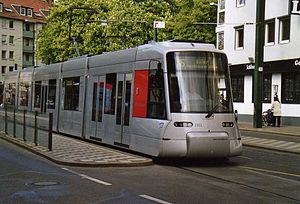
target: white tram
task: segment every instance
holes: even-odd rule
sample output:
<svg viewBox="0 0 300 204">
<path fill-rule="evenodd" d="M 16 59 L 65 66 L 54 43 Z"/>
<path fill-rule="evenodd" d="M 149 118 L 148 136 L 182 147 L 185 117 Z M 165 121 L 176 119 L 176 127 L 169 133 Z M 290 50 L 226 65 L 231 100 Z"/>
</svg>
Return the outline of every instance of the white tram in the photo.
<svg viewBox="0 0 300 204">
<path fill-rule="evenodd" d="M 29 68 L 7 74 L 4 86 L 4 102 L 8 105 L 13 105 L 20 109 L 37 110 L 43 112 L 52 112 L 54 116 L 53 130 L 59 132 L 103 143 L 128 149 L 157 157 L 189 157 L 193 158 L 208 157 L 230 157 L 240 155 L 242 151 L 241 136 L 234 116 L 229 71 L 225 54 L 215 49 L 214 45 L 192 42 L 168 41 L 157 43 L 149 44 L 130 49 L 93 56 L 76 58 L 61 63 L 35 68 Z"/>
</svg>

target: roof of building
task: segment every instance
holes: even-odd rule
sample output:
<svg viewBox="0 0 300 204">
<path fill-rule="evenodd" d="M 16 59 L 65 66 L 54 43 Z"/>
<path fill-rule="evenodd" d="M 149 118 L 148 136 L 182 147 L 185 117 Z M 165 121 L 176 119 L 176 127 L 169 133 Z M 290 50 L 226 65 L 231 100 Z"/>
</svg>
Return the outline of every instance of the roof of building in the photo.
<svg viewBox="0 0 300 204">
<path fill-rule="evenodd" d="M 3 7 L 2 12 L 0 9 L 0 17 L 12 18 L 18 20 L 22 20 L 32 22 L 36 22 L 45 23 L 45 17 L 49 15 L 49 13 L 50 7 L 53 1 L 51 0 L 0 0 L 0 4 L 2 3 Z"/>
</svg>

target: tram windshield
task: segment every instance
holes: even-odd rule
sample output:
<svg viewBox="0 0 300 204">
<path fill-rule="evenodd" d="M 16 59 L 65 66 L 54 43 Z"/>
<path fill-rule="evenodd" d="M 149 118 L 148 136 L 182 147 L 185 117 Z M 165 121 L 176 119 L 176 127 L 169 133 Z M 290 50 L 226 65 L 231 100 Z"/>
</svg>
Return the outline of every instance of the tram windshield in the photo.
<svg viewBox="0 0 300 204">
<path fill-rule="evenodd" d="M 208 117 L 214 113 L 229 113 L 233 112 L 230 87 L 230 83 L 226 57 L 224 54 L 218 53 L 195 51 L 189 52 L 171 52 L 167 54 L 167 61 L 168 79 L 170 94 L 170 100 L 171 112 L 184 113 L 208 113 Z"/>
</svg>

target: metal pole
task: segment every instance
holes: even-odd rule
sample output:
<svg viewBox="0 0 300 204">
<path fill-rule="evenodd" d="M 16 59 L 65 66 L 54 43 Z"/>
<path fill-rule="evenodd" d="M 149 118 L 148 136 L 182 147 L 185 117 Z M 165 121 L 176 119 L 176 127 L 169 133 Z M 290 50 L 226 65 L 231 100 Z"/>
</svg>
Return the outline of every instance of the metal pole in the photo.
<svg viewBox="0 0 300 204">
<path fill-rule="evenodd" d="M 36 147 L 38 145 L 37 140 L 37 117 L 38 113 L 39 112 L 35 111 L 34 122 L 34 143 Z"/>
<path fill-rule="evenodd" d="M 154 28 L 154 39 L 153 37 L 154 42 L 157 42 L 157 28 Z"/>
<path fill-rule="evenodd" d="M 256 128 L 261 128 L 262 126 L 262 101 L 263 75 L 263 71 L 264 49 L 264 41 L 265 25 L 264 21 L 265 11 L 265 0 L 257 0 L 256 3 L 256 31 L 255 52 L 255 60 L 254 81 L 253 79 L 254 85 L 254 110 L 253 127 Z"/>
<path fill-rule="evenodd" d="M 23 115 L 23 140 L 26 141 L 26 110 L 24 110 Z"/>
<path fill-rule="evenodd" d="M 53 120 L 53 113 L 49 113 L 49 124 L 48 139 L 48 147 L 49 151 L 52 151 L 52 134 Z"/>
</svg>

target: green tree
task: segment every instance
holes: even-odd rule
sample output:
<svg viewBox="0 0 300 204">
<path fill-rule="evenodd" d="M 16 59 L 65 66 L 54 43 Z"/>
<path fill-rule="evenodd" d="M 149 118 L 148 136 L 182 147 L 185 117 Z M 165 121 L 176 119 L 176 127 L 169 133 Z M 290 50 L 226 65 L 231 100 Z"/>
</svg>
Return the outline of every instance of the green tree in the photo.
<svg viewBox="0 0 300 204">
<path fill-rule="evenodd" d="M 76 56 L 73 42 L 70 37 L 75 38 L 81 55 L 93 55 L 105 52 L 128 48 L 143 44 L 148 41 L 153 39 L 153 22 L 157 20 L 166 21 L 166 29 L 160 29 L 158 33 L 159 41 L 177 38 L 195 40 L 202 39 L 213 43 L 215 38 L 214 30 L 214 26 L 210 25 L 194 25 L 198 22 L 206 22 L 208 20 L 215 23 L 215 15 L 214 10 L 209 5 L 209 0 L 167 0 L 163 1 L 151 0 L 59 0 L 51 10 L 51 14 L 47 19 L 48 24 L 39 34 L 37 42 L 37 57 L 46 63 L 53 63 L 63 61 Z M 104 20 L 107 20 L 107 26 L 100 26 Z M 74 9 L 74 7 L 81 8 L 88 8 L 87 10 L 81 9 Z M 69 20 L 72 13 L 72 21 Z M 70 34 L 70 22 L 72 23 Z"/>
</svg>

